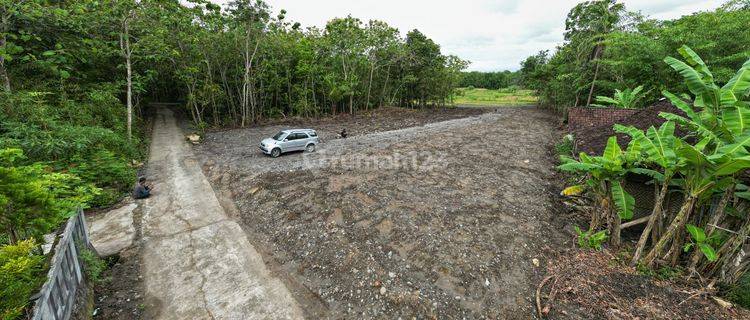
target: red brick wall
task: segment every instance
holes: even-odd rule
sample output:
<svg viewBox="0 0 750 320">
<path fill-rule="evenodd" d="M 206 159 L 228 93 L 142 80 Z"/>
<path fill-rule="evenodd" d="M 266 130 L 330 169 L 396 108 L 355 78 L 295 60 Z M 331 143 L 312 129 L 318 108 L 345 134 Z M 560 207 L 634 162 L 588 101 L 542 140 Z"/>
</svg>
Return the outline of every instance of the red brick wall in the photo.
<svg viewBox="0 0 750 320">
<path fill-rule="evenodd" d="M 611 126 L 619 121 L 628 117 L 639 111 L 639 109 L 606 108 L 597 108 L 575 107 L 568 110 L 568 127 L 569 131 L 577 131 L 590 128 L 604 126 Z"/>
</svg>

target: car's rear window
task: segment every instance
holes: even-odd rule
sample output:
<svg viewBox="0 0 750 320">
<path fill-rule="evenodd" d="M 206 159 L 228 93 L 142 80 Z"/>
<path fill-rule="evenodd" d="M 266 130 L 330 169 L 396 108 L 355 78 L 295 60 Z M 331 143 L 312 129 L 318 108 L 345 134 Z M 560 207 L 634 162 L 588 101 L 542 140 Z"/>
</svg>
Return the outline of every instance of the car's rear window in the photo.
<svg viewBox="0 0 750 320">
<path fill-rule="evenodd" d="M 314 131 L 310 132 L 309 131 L 309 136 L 312 137 L 316 137 L 317 135 L 318 134 Z"/>
</svg>

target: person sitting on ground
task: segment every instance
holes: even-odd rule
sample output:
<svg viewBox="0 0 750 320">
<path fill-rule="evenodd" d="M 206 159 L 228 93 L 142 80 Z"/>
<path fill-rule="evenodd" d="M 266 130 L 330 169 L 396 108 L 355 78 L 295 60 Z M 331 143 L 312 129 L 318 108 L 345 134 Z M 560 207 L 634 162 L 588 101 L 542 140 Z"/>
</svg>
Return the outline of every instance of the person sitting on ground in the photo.
<svg viewBox="0 0 750 320">
<path fill-rule="evenodd" d="M 346 138 L 347 137 L 347 133 L 345 127 L 340 133 L 340 137 L 342 138 Z"/>
<path fill-rule="evenodd" d="M 146 183 L 146 178 L 144 177 L 139 177 L 138 181 L 135 186 L 133 192 L 133 197 L 136 199 L 141 199 L 149 197 L 150 193 L 151 189 L 152 190 L 151 186 Z"/>
</svg>

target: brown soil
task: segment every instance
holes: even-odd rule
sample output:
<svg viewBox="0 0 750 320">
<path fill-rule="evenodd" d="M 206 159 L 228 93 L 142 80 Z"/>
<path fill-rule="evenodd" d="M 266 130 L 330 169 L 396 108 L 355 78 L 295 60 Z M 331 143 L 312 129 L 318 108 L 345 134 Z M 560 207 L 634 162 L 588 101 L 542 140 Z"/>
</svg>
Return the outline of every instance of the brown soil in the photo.
<svg viewBox="0 0 750 320">
<path fill-rule="evenodd" d="M 103 273 L 102 277 L 103 281 L 95 285 L 95 312 L 94 319 L 145 319 L 145 312 L 146 306 L 144 298 L 144 285 L 143 280 L 140 274 L 140 258 L 136 248 L 132 248 L 124 251 L 118 256 L 108 258 L 110 262 L 110 268 Z"/>
<path fill-rule="evenodd" d="M 589 250 L 573 250 L 564 254 L 553 264 L 548 264 L 548 279 L 541 291 L 540 298 L 542 309 L 549 319 L 737 319 L 750 319 L 750 312 L 743 309 L 726 309 L 720 306 L 702 291 L 672 282 L 654 280 L 654 278 L 638 274 L 634 269 L 622 265 L 617 258 L 606 252 L 596 252 Z"/>
<path fill-rule="evenodd" d="M 626 148 L 631 138 L 624 134 L 619 134 L 614 131 L 612 127 L 615 124 L 610 124 L 598 127 L 585 129 L 573 133 L 575 137 L 577 151 L 595 155 L 600 155 L 606 146 L 607 140 L 612 136 L 617 136 L 618 141 L 622 148 Z M 685 116 L 683 112 L 674 106 L 668 101 L 662 100 L 649 107 L 643 109 L 617 123 L 627 126 L 633 126 L 642 130 L 645 130 L 652 126 L 658 127 L 667 120 L 659 116 L 659 113 L 664 112 Z M 675 133 L 680 136 L 684 136 L 688 132 L 678 127 Z"/>
<path fill-rule="evenodd" d="M 529 108 L 512 108 L 482 115 L 387 132 L 371 133 L 399 127 L 393 123 L 408 126 L 454 117 L 459 112 L 476 113 L 473 109 L 422 111 L 385 110 L 372 121 L 342 121 L 334 124 L 311 122 L 297 125 L 317 129 L 324 138 L 342 127 L 361 136 L 324 142 L 308 164 L 306 154 L 290 154 L 274 160 L 262 155 L 255 147 L 260 138 L 274 133 L 278 126 L 210 133 L 197 151 L 207 159 L 205 168 L 215 185 L 232 193 L 239 210 L 239 218 L 258 248 L 263 248 L 277 271 L 295 290 L 306 310 L 317 317 L 359 318 L 489 318 L 528 319 L 534 317 L 533 292 L 543 270 L 533 262 L 545 263 L 551 252 L 568 239 L 552 221 L 556 210 L 554 196 L 560 188 L 553 179 L 555 158 L 549 150 L 560 134 L 555 128 L 555 115 Z M 318 165 L 319 158 L 351 159 L 364 156 L 364 162 L 357 165 Z M 402 155 L 408 159 L 396 165 L 370 165 L 367 159 L 385 159 Z"/>
</svg>

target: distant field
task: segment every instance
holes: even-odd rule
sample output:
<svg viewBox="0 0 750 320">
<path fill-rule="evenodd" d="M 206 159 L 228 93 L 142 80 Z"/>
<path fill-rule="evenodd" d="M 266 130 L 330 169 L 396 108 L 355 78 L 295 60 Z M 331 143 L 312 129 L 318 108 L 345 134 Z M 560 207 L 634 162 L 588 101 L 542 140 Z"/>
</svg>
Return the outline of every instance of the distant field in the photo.
<svg viewBox="0 0 750 320">
<path fill-rule="evenodd" d="M 458 88 L 454 96 L 454 104 L 459 105 L 499 106 L 506 106 L 529 105 L 534 104 L 538 101 L 532 90 L 514 89 L 509 88 L 496 90 L 476 88 Z"/>
</svg>

